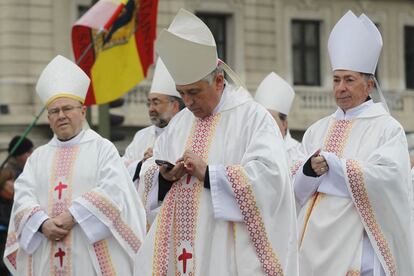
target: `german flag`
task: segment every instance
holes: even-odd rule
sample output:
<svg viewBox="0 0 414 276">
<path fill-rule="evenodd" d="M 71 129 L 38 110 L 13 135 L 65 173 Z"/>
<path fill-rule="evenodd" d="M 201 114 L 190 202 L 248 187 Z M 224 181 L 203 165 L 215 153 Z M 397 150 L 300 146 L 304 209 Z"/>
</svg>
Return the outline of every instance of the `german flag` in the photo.
<svg viewBox="0 0 414 276">
<path fill-rule="evenodd" d="M 154 61 L 154 43 L 156 31 L 156 20 L 158 0 L 100 0 L 83 15 L 72 27 L 72 42 L 76 63 L 91 77 L 91 82 L 85 102 L 86 105 L 102 104 L 117 99 L 130 90 L 146 77 L 148 68 Z"/>
</svg>

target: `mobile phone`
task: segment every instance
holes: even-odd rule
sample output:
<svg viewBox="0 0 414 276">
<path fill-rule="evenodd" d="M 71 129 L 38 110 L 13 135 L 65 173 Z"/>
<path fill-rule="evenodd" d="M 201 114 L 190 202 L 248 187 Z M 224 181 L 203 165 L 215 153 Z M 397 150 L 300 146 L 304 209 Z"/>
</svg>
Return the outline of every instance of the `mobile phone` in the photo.
<svg viewBox="0 0 414 276">
<path fill-rule="evenodd" d="M 161 160 L 157 159 L 156 158 L 155 163 L 160 166 L 164 166 L 168 169 L 166 170 L 171 170 L 175 165 L 165 160 Z"/>
</svg>

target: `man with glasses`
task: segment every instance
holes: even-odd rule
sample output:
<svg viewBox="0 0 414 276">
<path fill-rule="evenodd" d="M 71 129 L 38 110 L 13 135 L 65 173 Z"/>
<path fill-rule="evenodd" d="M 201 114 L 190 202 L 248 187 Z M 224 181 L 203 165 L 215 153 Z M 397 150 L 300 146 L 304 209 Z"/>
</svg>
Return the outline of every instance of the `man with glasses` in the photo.
<svg viewBox="0 0 414 276">
<path fill-rule="evenodd" d="M 82 128 L 85 118 L 86 108 L 83 104 L 90 82 L 88 76 L 76 65 L 62 56 L 57 56 L 47 66 L 42 73 L 35 89 L 47 108 L 49 123 L 54 135 L 51 141 L 35 150 L 27 162 L 23 172 L 15 183 L 15 194 L 4 260 L 12 273 L 19 275 L 116 275 L 131 275 L 133 268 L 132 258 L 137 252 L 145 234 L 145 213 L 128 173 L 114 145 L 90 129 L 86 130 Z"/>
<path fill-rule="evenodd" d="M 166 68 L 160 57 L 157 61 L 147 103 L 148 112 L 152 125 L 141 130 L 136 133 L 132 141 L 126 149 L 125 155 L 122 157 L 136 185 L 138 184 L 140 170 L 143 162 L 153 155 L 153 146 L 158 136 L 163 132 L 170 121 L 179 111 L 185 107 L 180 95 L 177 91 L 173 80 Z"/>
</svg>

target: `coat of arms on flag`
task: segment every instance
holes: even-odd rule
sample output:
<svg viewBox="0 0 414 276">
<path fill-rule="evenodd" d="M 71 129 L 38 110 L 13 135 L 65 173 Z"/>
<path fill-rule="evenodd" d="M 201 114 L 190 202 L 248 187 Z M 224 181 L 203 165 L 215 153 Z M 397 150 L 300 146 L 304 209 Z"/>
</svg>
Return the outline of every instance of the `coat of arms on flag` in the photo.
<svg viewBox="0 0 414 276">
<path fill-rule="evenodd" d="M 86 99 L 85 104 L 90 105 L 107 103 L 120 97 L 131 89 L 146 77 L 147 71 L 154 60 L 154 42 L 156 30 L 157 0 L 100 0 L 92 7 L 72 26 L 72 41 L 75 59 L 78 64 L 91 78 L 91 82 Z"/>
</svg>

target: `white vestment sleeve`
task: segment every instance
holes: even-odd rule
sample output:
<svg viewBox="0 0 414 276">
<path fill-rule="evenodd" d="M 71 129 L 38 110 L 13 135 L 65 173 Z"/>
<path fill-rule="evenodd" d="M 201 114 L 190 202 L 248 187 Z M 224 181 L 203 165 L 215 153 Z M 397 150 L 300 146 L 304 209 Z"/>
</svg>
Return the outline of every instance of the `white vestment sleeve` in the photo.
<svg viewBox="0 0 414 276">
<path fill-rule="evenodd" d="M 241 213 L 240 208 L 236 201 L 234 192 L 229 181 L 228 182 L 226 171 L 224 165 L 209 165 L 209 176 L 211 193 L 212 201 L 214 212 L 214 217 L 217 219 L 238 222 L 243 222 L 243 218 Z"/>
<path fill-rule="evenodd" d="M 45 238 L 43 234 L 38 231 L 43 222 L 49 218 L 44 211 L 38 211 L 28 219 L 22 230 L 22 233 L 19 240 L 20 245 L 26 253 L 31 254 L 37 249 L 43 239 Z"/>
<path fill-rule="evenodd" d="M 328 165 L 329 169 L 322 180 L 317 190 L 323 193 L 335 196 L 344 197 L 350 197 L 350 195 L 347 187 L 341 159 L 333 153 L 327 152 L 322 152 L 319 154 L 324 157 Z"/>
<path fill-rule="evenodd" d="M 318 177 L 306 176 L 303 172 L 303 164 L 298 170 L 293 180 L 294 190 L 296 201 L 302 206 L 306 203 L 309 198 L 314 194 L 321 182 L 324 177 L 325 176 Z"/>
<path fill-rule="evenodd" d="M 111 236 L 111 232 L 109 228 L 103 223 L 87 209 L 78 203 L 74 202 L 72 206 L 68 208 L 70 212 L 81 228 L 85 234 L 90 244 L 94 244 L 96 242 L 104 239 Z"/>
<path fill-rule="evenodd" d="M 138 164 L 141 160 L 136 160 L 134 161 L 127 166 L 127 168 L 128 172 L 131 177 L 131 179 L 134 177 L 136 169 Z"/>
</svg>

